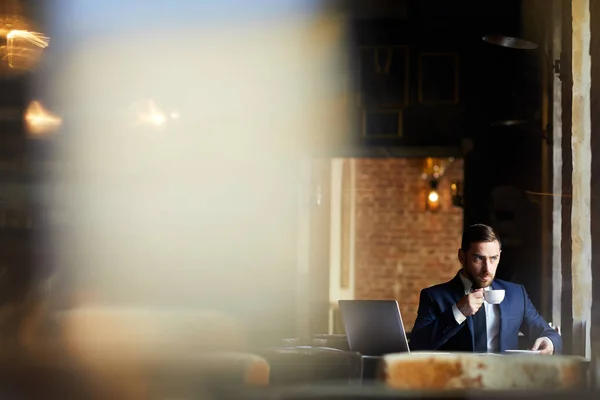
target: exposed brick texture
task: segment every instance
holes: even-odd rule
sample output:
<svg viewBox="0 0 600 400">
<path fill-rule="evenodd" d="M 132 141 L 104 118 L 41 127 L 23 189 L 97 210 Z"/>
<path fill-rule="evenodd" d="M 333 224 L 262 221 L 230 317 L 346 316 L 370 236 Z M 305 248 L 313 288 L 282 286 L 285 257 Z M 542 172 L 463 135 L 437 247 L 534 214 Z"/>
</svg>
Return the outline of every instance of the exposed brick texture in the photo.
<svg viewBox="0 0 600 400">
<path fill-rule="evenodd" d="M 434 212 L 426 210 L 425 203 L 429 187 L 428 182 L 421 179 L 422 159 L 360 159 L 356 160 L 356 197 L 355 298 L 360 299 L 398 299 L 407 331 L 411 330 L 416 316 L 420 289 L 451 279 L 459 268 L 457 257 L 463 226 L 463 209 L 451 205 L 450 182 L 463 179 L 463 160 L 457 160 L 449 167 L 438 188 L 440 195 L 440 209 Z"/>
</svg>

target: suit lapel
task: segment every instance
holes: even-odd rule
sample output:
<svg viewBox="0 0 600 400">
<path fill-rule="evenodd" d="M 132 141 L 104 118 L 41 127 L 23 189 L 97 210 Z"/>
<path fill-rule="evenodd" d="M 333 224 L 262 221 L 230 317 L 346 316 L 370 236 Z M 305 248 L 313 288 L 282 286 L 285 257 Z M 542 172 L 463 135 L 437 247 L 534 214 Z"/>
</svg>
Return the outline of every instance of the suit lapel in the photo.
<svg viewBox="0 0 600 400">
<path fill-rule="evenodd" d="M 465 294 L 465 289 L 462 281 L 459 275 L 460 270 L 455 277 L 451 282 L 453 286 L 454 304 L 456 304 Z M 466 317 L 466 321 L 471 337 L 471 349 L 474 350 L 474 333 L 472 317 Z"/>
<path fill-rule="evenodd" d="M 506 307 L 508 306 L 506 299 L 500 303 L 498 308 L 499 312 L 498 319 L 499 317 L 499 324 L 498 345 L 498 351 L 503 353 L 504 349 L 504 329 L 503 316 L 507 310 Z M 496 290 L 501 289 L 505 289 L 495 281 L 492 281 L 492 289 Z"/>
</svg>

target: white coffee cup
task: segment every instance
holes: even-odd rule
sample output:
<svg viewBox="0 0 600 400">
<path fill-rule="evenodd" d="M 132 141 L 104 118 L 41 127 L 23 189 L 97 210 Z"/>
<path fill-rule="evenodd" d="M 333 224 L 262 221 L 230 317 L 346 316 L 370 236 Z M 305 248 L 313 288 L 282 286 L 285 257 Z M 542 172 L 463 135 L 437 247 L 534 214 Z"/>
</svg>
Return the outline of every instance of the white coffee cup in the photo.
<svg viewBox="0 0 600 400">
<path fill-rule="evenodd" d="M 505 290 L 499 289 L 500 290 L 495 290 L 483 291 L 484 298 L 487 303 L 491 304 L 499 304 L 504 300 L 505 294 Z"/>
</svg>

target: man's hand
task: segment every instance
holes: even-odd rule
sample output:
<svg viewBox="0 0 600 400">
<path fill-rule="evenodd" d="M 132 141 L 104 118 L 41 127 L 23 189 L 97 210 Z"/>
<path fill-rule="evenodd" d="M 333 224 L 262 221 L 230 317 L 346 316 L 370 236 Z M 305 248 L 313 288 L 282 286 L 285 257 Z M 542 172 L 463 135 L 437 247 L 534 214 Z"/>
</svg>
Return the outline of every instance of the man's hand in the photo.
<svg viewBox="0 0 600 400">
<path fill-rule="evenodd" d="M 554 353 L 554 347 L 553 343 L 549 338 L 545 337 L 541 337 L 536 340 L 532 348 L 533 351 L 540 351 L 541 354 L 545 354 L 550 355 Z"/>
<path fill-rule="evenodd" d="M 472 292 L 466 295 L 457 303 L 457 307 L 462 314 L 466 317 L 473 315 L 480 309 L 482 305 L 484 300 L 483 293 L 483 289 L 477 289 Z"/>
</svg>

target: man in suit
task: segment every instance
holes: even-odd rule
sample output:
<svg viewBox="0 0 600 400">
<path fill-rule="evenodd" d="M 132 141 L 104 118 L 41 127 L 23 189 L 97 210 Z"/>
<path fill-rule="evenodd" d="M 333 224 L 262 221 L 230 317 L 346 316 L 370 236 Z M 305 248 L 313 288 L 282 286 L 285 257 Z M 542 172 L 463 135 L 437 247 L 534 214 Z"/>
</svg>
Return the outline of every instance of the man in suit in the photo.
<svg viewBox="0 0 600 400">
<path fill-rule="evenodd" d="M 418 314 L 411 335 L 410 350 L 429 350 L 495 353 L 518 349 L 518 332 L 522 331 L 533 345 L 531 350 L 538 350 L 543 354 L 561 353 L 562 339 L 539 314 L 529 298 L 523 286 L 494 278 L 500 260 L 501 244 L 499 237 L 491 227 L 481 224 L 469 226 L 464 232 L 458 255 L 462 268 L 451 281 L 421 290 Z M 484 301 L 484 291 L 490 290 L 505 289 L 505 299 L 499 304 L 493 305 Z"/>
</svg>

